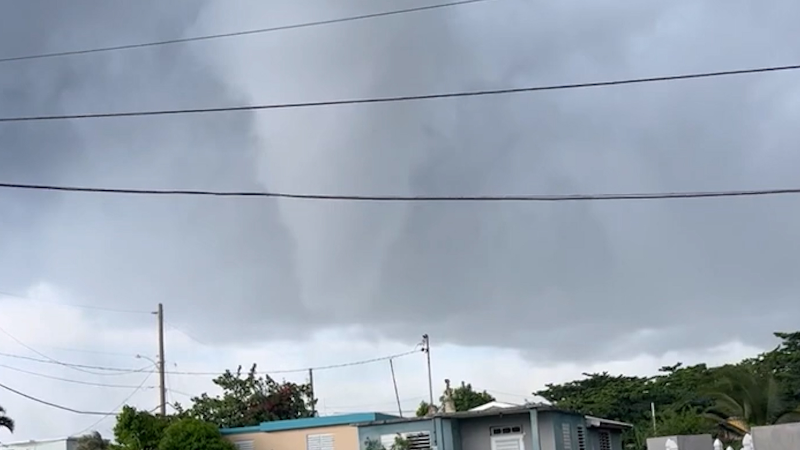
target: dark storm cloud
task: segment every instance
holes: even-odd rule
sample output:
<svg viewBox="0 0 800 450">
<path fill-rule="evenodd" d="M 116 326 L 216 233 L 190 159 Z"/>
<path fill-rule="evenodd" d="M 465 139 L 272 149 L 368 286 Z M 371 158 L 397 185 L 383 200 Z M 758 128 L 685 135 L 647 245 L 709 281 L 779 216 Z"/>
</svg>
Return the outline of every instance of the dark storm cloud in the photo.
<svg viewBox="0 0 800 450">
<path fill-rule="evenodd" d="M 291 239 L 281 225 L 273 205 L 247 201 L 213 202 L 179 199 L 165 202 L 139 198 L 97 197 L 7 191 L 0 194 L 4 206 L 0 228 L 2 290 L 18 292 L 41 280 L 61 286 L 86 303 L 151 309 L 158 301 L 189 319 L 208 324 L 243 314 L 263 315 L 267 310 L 291 317 L 297 304 L 291 259 Z M 20 182 L 131 186 L 188 186 L 227 189 L 258 189 L 257 174 L 253 164 L 258 144 L 250 116 L 242 114 L 212 117 L 23 124 L 0 126 L 0 155 L 2 179 Z M 236 104 L 244 101 L 190 52 L 175 47 L 3 64 L 1 115 L 175 107 L 205 104 Z M 27 2 L 3 7 L 1 28 L 6 35 L 1 54 L 12 56 L 183 36 L 203 6 L 200 2 L 135 2 L 117 4 L 86 2 Z M 279 306 L 267 308 L 267 293 L 283 300 Z M 252 336 L 263 331 L 243 327 L 240 332 Z"/>
<path fill-rule="evenodd" d="M 312 327 L 354 324 L 410 341 L 426 331 L 442 342 L 516 347 L 538 358 L 601 358 L 721 343 L 733 338 L 760 343 L 797 313 L 799 198 L 771 198 L 612 203 L 510 204 L 360 204 L 28 195 L 13 227 L 3 218 L 3 265 L 27 275 L 11 281 L 49 279 L 94 301 L 123 305 L 164 301 L 179 319 L 222 340 L 268 336 L 278 325 Z M 794 74 L 771 75 L 488 98 L 261 113 L 49 124 L 53 137 L 45 138 L 33 124 L 1 131 L 21 147 L 74 149 L 49 159 L 35 153 L 14 153 L 15 180 L 146 187 L 269 189 L 299 192 L 443 195 L 521 193 L 557 194 L 766 188 L 800 185 L 797 124 L 800 90 Z M 744 2 L 539 2 L 500 0 L 456 9 L 202 45 L 49 62 L 45 73 L 28 72 L 29 79 L 3 78 L 4 86 L 16 87 L 15 103 L 2 102 L 4 115 L 27 109 L 83 111 L 295 101 L 543 84 L 792 63 L 800 60 L 795 25 L 800 6 L 786 0 L 755 8 Z M 371 2 L 312 3 L 251 2 L 238 10 L 210 1 L 201 10 L 183 11 L 193 34 L 334 17 L 380 9 Z M 143 20 L 150 28 L 121 25 L 107 39 L 147 40 L 170 28 Z M 6 201 L 20 206 L 23 197 L 5 192 Z M 13 262 L 23 260 L 36 269 L 22 270 Z"/>
</svg>

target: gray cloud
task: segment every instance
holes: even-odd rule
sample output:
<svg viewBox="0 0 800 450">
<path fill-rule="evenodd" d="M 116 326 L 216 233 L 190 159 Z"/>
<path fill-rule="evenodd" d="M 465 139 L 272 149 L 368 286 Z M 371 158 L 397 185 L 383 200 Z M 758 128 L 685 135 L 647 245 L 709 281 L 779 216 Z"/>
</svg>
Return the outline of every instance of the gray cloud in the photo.
<svg viewBox="0 0 800 450">
<path fill-rule="evenodd" d="M 537 358 L 602 358 L 715 344 L 734 338 L 760 344 L 796 314 L 798 200 L 793 198 L 726 199 L 659 202 L 526 204 L 351 204 L 253 200 L 157 199 L 2 192 L 0 227 L 0 281 L 16 288 L 44 278 L 92 302 L 129 307 L 163 301 L 174 318 L 217 340 L 254 339 L 279 331 L 355 324 L 410 341 L 423 331 L 447 342 L 517 347 Z M 281 190 L 293 192 L 455 194 L 629 192 L 779 187 L 800 185 L 796 139 L 798 84 L 790 73 L 761 76 L 502 97 L 245 114 L 6 125 L 0 126 L 0 174 L 6 179 L 114 186 Z M 3 115 L 37 112 L 167 108 L 383 95 L 566 82 L 788 63 L 800 60 L 792 18 L 800 7 L 786 0 L 755 8 L 744 2 L 562 2 L 551 4 L 504 0 L 450 10 L 193 45 L 7 65 L 0 77 Z M 148 4 L 126 11 L 94 9 L 92 23 L 81 23 L 81 14 L 52 11 L 52 21 L 31 32 L 28 49 L 3 41 L 3 53 L 15 54 L 296 22 L 382 9 L 364 1 L 319 7 L 261 2 L 246 3 L 238 13 L 215 3 Z"/>
</svg>

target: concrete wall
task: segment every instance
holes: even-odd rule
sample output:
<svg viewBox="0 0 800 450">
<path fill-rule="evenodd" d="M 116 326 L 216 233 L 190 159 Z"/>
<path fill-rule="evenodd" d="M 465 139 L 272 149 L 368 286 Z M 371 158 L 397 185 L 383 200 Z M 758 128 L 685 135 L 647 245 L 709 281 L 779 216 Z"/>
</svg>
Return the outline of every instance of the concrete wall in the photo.
<svg viewBox="0 0 800 450">
<path fill-rule="evenodd" d="M 500 416 L 486 417 L 466 418 L 459 420 L 461 439 L 461 450 L 486 450 L 491 449 L 490 427 L 499 426 L 521 426 L 524 436 L 524 444 L 526 449 L 533 449 L 531 426 L 531 415 L 527 412 L 522 413 L 505 415 Z"/>
<path fill-rule="evenodd" d="M 753 427 L 752 432 L 753 442 L 755 450 L 795 450 L 800 449 L 800 423 L 792 423 L 780 425 L 757 427 Z"/>
<path fill-rule="evenodd" d="M 233 443 L 247 441 L 253 441 L 253 450 L 306 450 L 306 435 L 323 434 L 332 434 L 334 438 L 334 445 L 336 450 L 359 450 L 359 444 L 358 429 L 354 426 L 338 426 L 334 427 L 321 427 L 297 430 L 265 432 L 243 433 L 224 435 L 227 440 Z"/>
<path fill-rule="evenodd" d="M 541 450 L 556 450 L 554 415 L 546 412 L 541 412 L 538 414 L 539 436 L 540 446 Z"/>
<path fill-rule="evenodd" d="M 677 443 L 679 450 L 706 450 L 713 449 L 713 440 L 711 435 L 707 434 L 701 435 L 668 436 L 647 438 L 647 450 L 664 450 L 667 439 L 671 439 Z"/>
<path fill-rule="evenodd" d="M 430 433 L 432 444 L 434 436 L 438 445 L 438 450 L 462 450 L 460 446 L 454 441 L 453 436 L 459 434 L 458 424 L 454 424 L 450 419 L 435 418 L 396 422 L 388 421 L 387 423 L 370 425 L 362 425 L 358 427 L 358 441 L 361 447 L 355 448 L 363 448 L 364 444 L 367 439 L 380 440 L 381 435 L 388 435 L 400 433 L 407 433 L 426 432 Z"/>
</svg>

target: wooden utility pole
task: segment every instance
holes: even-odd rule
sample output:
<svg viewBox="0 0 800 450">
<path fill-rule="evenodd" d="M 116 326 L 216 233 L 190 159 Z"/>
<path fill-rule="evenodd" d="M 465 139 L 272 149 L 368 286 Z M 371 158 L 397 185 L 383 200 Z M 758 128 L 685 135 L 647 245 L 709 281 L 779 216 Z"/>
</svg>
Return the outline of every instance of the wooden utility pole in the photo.
<svg viewBox="0 0 800 450">
<path fill-rule="evenodd" d="M 317 415 L 314 388 L 313 373 L 313 369 L 309 367 L 309 383 L 310 397 L 311 413 L 312 417 L 317 417 Z"/>
<path fill-rule="evenodd" d="M 398 388 L 392 358 L 390 358 L 389 361 L 393 384 L 398 410 L 399 415 L 402 419 L 403 415 Z"/>
<path fill-rule="evenodd" d="M 159 349 L 158 360 L 159 382 L 159 386 L 160 400 L 159 409 L 161 416 L 166 416 L 166 394 L 165 371 L 164 330 L 163 304 L 159 303 L 157 312 L 158 324 L 158 339 Z"/>
</svg>

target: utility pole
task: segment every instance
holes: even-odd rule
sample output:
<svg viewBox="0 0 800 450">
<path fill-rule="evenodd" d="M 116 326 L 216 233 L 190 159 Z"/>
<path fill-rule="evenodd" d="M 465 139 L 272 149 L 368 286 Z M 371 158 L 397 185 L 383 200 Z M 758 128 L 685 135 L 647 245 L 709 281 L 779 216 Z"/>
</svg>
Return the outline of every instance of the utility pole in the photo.
<svg viewBox="0 0 800 450">
<path fill-rule="evenodd" d="M 430 345 L 429 338 L 428 334 L 424 334 L 423 337 L 422 344 L 423 348 L 422 351 L 426 353 L 427 363 L 428 380 L 429 388 L 429 403 L 431 409 L 435 406 L 434 401 L 432 379 L 431 367 L 430 350 Z"/>
<path fill-rule="evenodd" d="M 399 415 L 402 419 L 403 415 L 398 388 L 394 369 L 393 364 L 393 359 L 390 357 L 389 362 L 392 378 L 394 389 L 398 410 Z"/>
<path fill-rule="evenodd" d="M 310 398 L 311 414 L 313 418 L 317 416 L 316 406 L 316 402 L 314 390 L 313 369 L 309 367 L 309 380 Z"/>
<path fill-rule="evenodd" d="M 159 350 L 158 359 L 159 381 L 160 402 L 159 407 L 161 416 L 166 417 L 166 394 L 165 371 L 164 330 L 163 304 L 159 303 L 157 312 L 158 324 L 158 338 Z"/>
<path fill-rule="evenodd" d="M 434 403 L 433 390 L 431 366 L 430 353 L 430 342 L 428 334 L 424 334 L 422 342 L 423 350 L 426 353 L 429 389 L 429 412 L 431 413 L 432 429 L 432 444 L 433 448 L 438 448 L 438 435 L 436 427 L 435 412 L 436 414 Z"/>
</svg>

